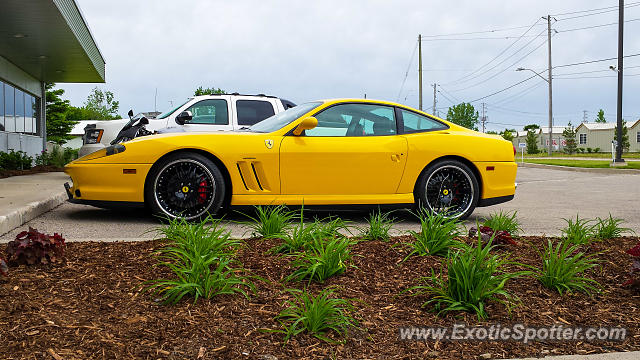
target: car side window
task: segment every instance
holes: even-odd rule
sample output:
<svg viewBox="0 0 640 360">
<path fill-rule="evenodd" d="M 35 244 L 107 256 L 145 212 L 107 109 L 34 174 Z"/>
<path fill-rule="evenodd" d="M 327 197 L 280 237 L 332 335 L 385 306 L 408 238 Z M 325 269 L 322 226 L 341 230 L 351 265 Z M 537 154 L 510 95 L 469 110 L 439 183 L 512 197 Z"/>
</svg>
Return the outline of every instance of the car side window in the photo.
<svg viewBox="0 0 640 360">
<path fill-rule="evenodd" d="M 404 132 L 407 133 L 425 131 L 440 130 L 447 129 L 449 126 L 429 117 L 410 111 L 402 109 L 400 109 L 402 116 L 404 127 Z"/>
<path fill-rule="evenodd" d="M 272 104 L 268 101 L 252 100 L 237 100 L 236 104 L 238 121 L 238 125 L 253 125 L 271 116 L 276 115 Z"/>
<path fill-rule="evenodd" d="M 334 137 L 339 136 L 375 136 L 392 135 L 396 134 L 396 123 L 393 107 L 371 104 L 340 104 L 326 109 L 315 115 L 318 121 L 318 126 L 313 129 L 305 131 L 305 136 L 330 136 Z"/>
<path fill-rule="evenodd" d="M 208 100 L 203 100 L 193 105 L 186 110 L 192 112 L 193 118 L 187 123 L 192 124 L 226 125 L 229 124 L 227 101 L 223 99 L 206 99 Z"/>
</svg>

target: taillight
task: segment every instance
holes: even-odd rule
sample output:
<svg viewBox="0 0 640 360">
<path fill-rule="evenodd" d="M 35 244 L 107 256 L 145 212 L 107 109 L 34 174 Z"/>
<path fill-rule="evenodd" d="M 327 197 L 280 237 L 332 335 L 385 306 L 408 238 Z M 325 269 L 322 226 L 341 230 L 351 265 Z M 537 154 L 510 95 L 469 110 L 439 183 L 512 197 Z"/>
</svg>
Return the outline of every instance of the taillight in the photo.
<svg viewBox="0 0 640 360">
<path fill-rule="evenodd" d="M 513 150 L 514 156 L 515 156 L 517 152 L 515 146 L 511 145 L 513 146 Z"/>
</svg>

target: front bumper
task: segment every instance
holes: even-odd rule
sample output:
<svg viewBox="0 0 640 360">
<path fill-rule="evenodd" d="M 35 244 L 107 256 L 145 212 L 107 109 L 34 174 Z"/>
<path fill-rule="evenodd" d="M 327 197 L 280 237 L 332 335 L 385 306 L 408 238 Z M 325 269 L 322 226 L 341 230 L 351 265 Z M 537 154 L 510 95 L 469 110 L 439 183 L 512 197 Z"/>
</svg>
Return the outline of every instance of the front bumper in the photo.
<svg viewBox="0 0 640 360">
<path fill-rule="evenodd" d="M 152 165 L 153 164 L 97 164 L 89 162 L 75 161 L 65 167 L 65 172 L 73 179 L 71 184 L 65 184 L 65 190 L 70 201 L 87 203 L 85 201 L 100 201 L 134 203 L 144 203 L 144 193 L 146 176 Z"/>
</svg>

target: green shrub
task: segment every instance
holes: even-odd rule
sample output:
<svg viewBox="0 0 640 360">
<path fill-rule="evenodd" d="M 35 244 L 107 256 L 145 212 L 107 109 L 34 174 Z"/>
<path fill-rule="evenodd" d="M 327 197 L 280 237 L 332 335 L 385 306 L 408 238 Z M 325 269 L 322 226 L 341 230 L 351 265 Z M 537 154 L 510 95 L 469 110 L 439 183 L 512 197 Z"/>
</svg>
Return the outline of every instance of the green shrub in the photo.
<svg viewBox="0 0 640 360">
<path fill-rule="evenodd" d="M 421 279 L 422 284 L 408 290 L 418 290 L 414 295 L 428 295 L 432 297 L 424 303 L 423 307 L 433 305 L 438 314 L 454 311 L 475 312 L 480 320 L 486 318 L 485 304 L 489 301 L 495 301 L 505 304 L 509 309 L 515 296 L 503 289 L 507 281 L 531 273 L 527 271 L 513 272 L 507 272 L 503 270 L 506 265 L 515 265 L 505 255 L 491 254 L 493 246 L 490 241 L 485 245 L 479 240 L 475 247 L 467 247 L 463 250 L 459 250 L 450 254 L 446 261 L 447 273 L 446 280 L 442 268 L 438 275 L 432 270 L 431 276 L 425 277 Z"/>
<path fill-rule="evenodd" d="M 588 147 L 586 149 L 588 153 L 592 153 L 592 148 Z"/>
<path fill-rule="evenodd" d="M 461 244 L 455 237 L 460 236 L 459 221 L 454 218 L 448 218 L 440 213 L 435 213 L 422 209 L 416 213 L 421 225 L 421 232 L 410 231 L 410 234 L 416 239 L 411 243 L 406 244 L 412 249 L 405 259 L 413 255 L 425 256 L 426 255 L 443 256 L 447 255 L 451 248 L 459 247 Z"/>
<path fill-rule="evenodd" d="M 307 224 L 304 223 L 304 209 L 300 208 L 299 223 L 291 228 L 291 231 L 283 236 L 281 244 L 271 249 L 271 252 L 280 253 L 289 253 L 289 254 L 303 250 L 310 243 L 315 239 L 331 239 L 342 236 L 340 231 L 348 231 L 345 221 L 338 218 L 326 218 L 322 220 L 316 219 L 311 223 Z"/>
<path fill-rule="evenodd" d="M 368 225 L 369 226 L 363 229 L 360 229 L 360 235 L 362 239 L 367 240 L 380 240 L 387 241 L 391 238 L 389 233 L 395 222 L 395 218 L 390 218 L 390 213 L 383 213 L 379 210 L 371 213 L 368 219 L 366 219 Z"/>
<path fill-rule="evenodd" d="M 600 286 L 597 281 L 581 276 L 583 272 L 599 265 L 595 254 L 587 255 L 579 251 L 579 245 L 561 241 L 554 246 L 549 239 L 547 244 L 541 253 L 542 265 L 537 278 L 545 287 L 556 290 L 561 294 L 566 291 L 571 292 L 575 290 L 581 291 L 589 294 L 593 291 L 599 291 Z"/>
<path fill-rule="evenodd" d="M 313 238 L 310 243 L 306 244 L 305 251 L 296 255 L 292 265 L 296 269 L 292 274 L 287 277 L 287 281 L 292 280 L 303 280 L 307 279 L 310 281 L 323 282 L 330 277 L 344 273 L 347 267 L 347 263 L 351 257 L 349 246 L 351 243 L 349 239 L 344 237 L 338 237 L 336 238 Z"/>
<path fill-rule="evenodd" d="M 163 226 L 159 231 L 167 237 L 168 245 L 159 249 L 155 254 L 161 262 L 156 266 L 164 266 L 170 269 L 174 275 L 176 279 L 159 279 L 148 281 L 145 291 L 152 291 L 155 295 L 159 295 L 164 304 L 174 304 L 178 302 L 185 296 L 190 296 L 194 298 L 194 304 L 200 297 L 209 299 L 217 295 L 240 293 L 248 297 L 247 290 L 256 290 L 249 277 L 240 275 L 244 269 L 235 266 L 235 249 L 240 242 L 230 239 L 229 232 L 219 228 L 220 222 L 209 217 L 200 223 L 192 224 L 180 219 L 170 220 L 168 225 Z M 211 221 L 211 225 L 206 224 Z"/>
<path fill-rule="evenodd" d="M 593 224 L 593 220 L 587 219 L 580 219 L 577 214 L 575 222 L 571 219 L 562 219 L 567 222 L 567 226 L 565 228 L 561 229 L 563 241 L 567 242 L 571 244 L 584 244 L 588 243 L 593 239 L 595 226 Z"/>
<path fill-rule="evenodd" d="M 594 234 L 595 238 L 600 239 L 609 239 L 621 237 L 625 233 L 633 231 L 629 228 L 625 228 L 620 226 L 624 221 L 623 219 L 613 218 L 610 213 L 608 218 L 602 219 L 598 217 L 596 220 L 597 222 L 594 228 Z"/>
<path fill-rule="evenodd" d="M 594 153 L 596 153 L 600 152 L 601 149 L 598 147 L 597 147 L 593 149 Z"/>
<path fill-rule="evenodd" d="M 517 211 L 508 212 L 504 212 L 501 210 L 498 212 L 491 213 L 488 219 L 483 219 L 482 226 L 490 227 L 494 231 L 504 231 L 508 232 L 512 236 L 518 236 L 521 230 L 521 228 L 517 219 Z"/>
<path fill-rule="evenodd" d="M 285 206 L 282 205 L 278 206 L 255 206 L 256 218 L 243 214 L 253 221 L 243 222 L 243 224 L 248 225 L 251 231 L 253 236 L 260 236 L 266 239 L 275 238 L 281 238 L 287 235 L 287 231 L 291 226 L 291 222 L 296 216 L 295 212 L 287 210 Z"/>
<path fill-rule="evenodd" d="M 350 327 L 356 326 L 357 322 L 350 314 L 353 310 L 353 308 L 349 301 L 333 297 L 333 290 L 329 289 L 323 289 L 316 297 L 306 291 L 295 290 L 288 290 L 295 296 L 295 300 L 287 300 L 285 304 L 285 308 L 275 317 L 280 323 L 284 330 L 280 331 L 285 334 L 285 345 L 290 338 L 306 331 L 313 335 L 319 339 L 330 342 L 335 342 L 326 336 L 327 332 L 332 331 L 336 332 L 340 337 L 345 338 Z"/>
<path fill-rule="evenodd" d="M 0 152 L 0 169 L 7 170 L 22 170 L 31 169 L 33 161 L 33 158 L 22 151 L 15 151 L 11 150 L 8 152 Z"/>
<path fill-rule="evenodd" d="M 78 150 L 69 148 L 63 148 L 59 146 L 54 146 L 51 152 L 43 151 L 40 155 L 36 156 L 35 163 L 38 166 L 52 166 L 56 167 L 61 168 L 70 162 L 78 158 Z"/>
</svg>

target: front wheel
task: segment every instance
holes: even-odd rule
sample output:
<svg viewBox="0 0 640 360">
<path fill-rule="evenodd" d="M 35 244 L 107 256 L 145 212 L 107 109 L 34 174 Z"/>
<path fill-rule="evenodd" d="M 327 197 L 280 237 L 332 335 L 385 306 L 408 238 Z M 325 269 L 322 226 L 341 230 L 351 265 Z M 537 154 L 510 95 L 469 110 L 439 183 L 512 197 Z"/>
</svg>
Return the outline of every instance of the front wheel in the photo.
<svg viewBox="0 0 640 360">
<path fill-rule="evenodd" d="M 447 217 L 452 218 L 466 219 L 473 211 L 478 203 L 479 195 L 479 184 L 473 172 L 467 165 L 455 160 L 445 160 L 432 165 L 423 172 L 418 180 L 416 188 L 416 198 L 418 205 L 423 207 L 430 212 L 441 214 Z"/>
<path fill-rule="evenodd" d="M 210 214 L 215 214 L 222 205 L 225 193 L 224 179 L 218 167 L 210 160 L 200 154 L 190 153 L 178 153 L 164 159 L 154 167 L 149 175 L 145 189 L 147 203 L 154 214 L 166 218 L 183 218 L 187 220 L 199 220 Z"/>
</svg>

